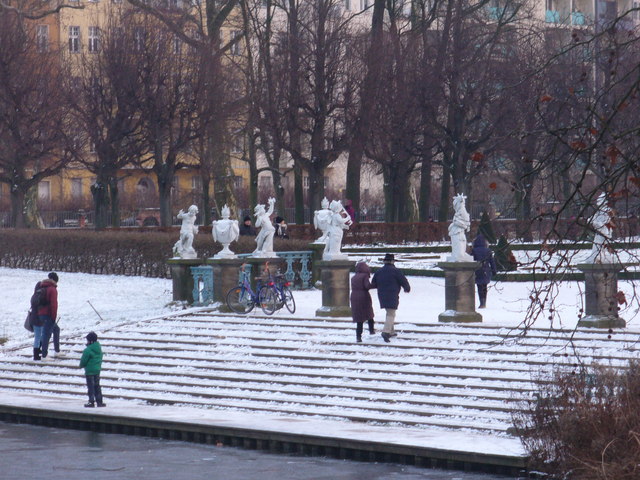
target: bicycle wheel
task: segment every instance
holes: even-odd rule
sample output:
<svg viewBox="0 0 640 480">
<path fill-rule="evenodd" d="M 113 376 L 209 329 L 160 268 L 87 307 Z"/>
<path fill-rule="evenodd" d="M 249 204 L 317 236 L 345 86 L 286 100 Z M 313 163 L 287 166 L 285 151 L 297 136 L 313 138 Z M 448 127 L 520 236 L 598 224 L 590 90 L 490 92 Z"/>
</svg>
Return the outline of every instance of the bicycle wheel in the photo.
<svg viewBox="0 0 640 480">
<path fill-rule="evenodd" d="M 253 310 L 255 304 L 249 291 L 242 286 L 235 286 L 227 293 L 226 302 L 228 307 L 234 312 L 240 314 L 246 314 Z"/>
<path fill-rule="evenodd" d="M 284 303 L 286 307 L 291 314 L 295 313 L 296 307 L 295 301 L 293 295 L 291 291 L 288 287 L 283 287 L 282 294 L 284 299 Z"/>
<path fill-rule="evenodd" d="M 260 305 L 263 311 L 267 315 L 271 315 L 276 311 L 277 307 L 277 298 L 272 288 L 267 286 L 263 286 L 259 291 L 258 297 Z"/>
</svg>

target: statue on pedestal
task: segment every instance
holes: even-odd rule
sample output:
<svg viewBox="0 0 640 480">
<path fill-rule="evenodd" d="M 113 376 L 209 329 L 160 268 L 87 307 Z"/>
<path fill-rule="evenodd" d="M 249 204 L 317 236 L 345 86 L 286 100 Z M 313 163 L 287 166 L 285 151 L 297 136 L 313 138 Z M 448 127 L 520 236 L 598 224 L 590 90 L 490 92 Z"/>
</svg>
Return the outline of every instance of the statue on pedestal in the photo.
<svg viewBox="0 0 640 480">
<path fill-rule="evenodd" d="M 328 198 L 324 197 L 321 202 L 322 209 L 314 211 L 314 227 L 322 231 L 322 235 L 313 242 L 319 244 L 324 244 L 327 239 L 332 212 L 329 208 L 329 203 Z"/>
<path fill-rule="evenodd" d="M 448 228 L 449 235 L 451 239 L 452 251 L 452 255 L 446 258 L 448 262 L 474 262 L 473 257 L 466 252 L 467 246 L 466 232 L 470 230 L 471 221 L 465 205 L 466 196 L 462 194 L 457 194 L 453 200 L 454 214 L 452 222 Z"/>
<path fill-rule="evenodd" d="M 322 259 L 327 261 L 332 260 L 344 260 L 348 259 L 347 255 L 341 253 L 341 245 L 344 232 L 353 223 L 350 217 L 342 205 L 340 201 L 333 200 L 330 204 L 329 208 L 331 212 L 331 216 L 329 222 L 328 234 Z"/>
<path fill-rule="evenodd" d="M 273 249 L 273 240 L 275 232 L 275 228 L 270 219 L 270 216 L 274 213 L 275 198 L 271 197 L 268 200 L 269 207 L 267 211 L 264 205 L 260 204 L 256 205 L 254 212 L 256 218 L 255 225 L 256 228 L 261 228 L 256 238 L 257 247 L 251 256 L 259 258 L 270 257 L 275 257 L 277 256 Z"/>
<path fill-rule="evenodd" d="M 177 218 L 182 220 L 179 240 L 174 244 L 173 251 L 174 257 L 177 257 L 185 259 L 193 259 L 197 258 L 197 255 L 192 245 L 193 245 L 194 236 L 198 233 L 198 226 L 195 225 L 196 217 L 198 213 L 198 207 L 195 205 L 191 205 L 186 213 L 182 210 L 179 211 Z"/>
<path fill-rule="evenodd" d="M 594 238 L 591 252 L 584 263 L 614 263 L 614 257 L 607 244 L 612 240 L 612 212 L 607 202 L 606 194 L 601 192 L 596 204 L 596 210 L 590 220 L 590 222 L 594 230 Z"/>
<path fill-rule="evenodd" d="M 222 216 L 222 220 L 213 221 L 212 226 L 212 234 L 214 241 L 220 242 L 223 246 L 222 250 L 216 254 L 213 258 L 236 258 L 236 255 L 229 248 L 229 244 L 234 241 L 238 240 L 239 236 L 239 229 L 238 220 L 229 220 L 230 212 L 229 207 L 225 204 L 221 212 Z"/>
</svg>

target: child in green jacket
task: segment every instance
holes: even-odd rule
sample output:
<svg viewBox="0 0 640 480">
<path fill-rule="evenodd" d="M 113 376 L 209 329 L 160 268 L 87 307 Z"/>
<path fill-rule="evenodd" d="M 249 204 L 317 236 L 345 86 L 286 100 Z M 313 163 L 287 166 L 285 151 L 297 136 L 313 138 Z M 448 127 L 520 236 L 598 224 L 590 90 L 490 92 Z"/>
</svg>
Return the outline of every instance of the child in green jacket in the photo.
<svg viewBox="0 0 640 480">
<path fill-rule="evenodd" d="M 86 335 L 87 346 L 84 350 L 80 362 L 80 367 L 84 367 L 88 391 L 89 401 L 83 406 L 92 408 L 97 404 L 98 407 L 105 407 L 106 405 L 103 400 L 100 384 L 100 373 L 103 354 L 96 333 L 92 332 Z"/>
</svg>

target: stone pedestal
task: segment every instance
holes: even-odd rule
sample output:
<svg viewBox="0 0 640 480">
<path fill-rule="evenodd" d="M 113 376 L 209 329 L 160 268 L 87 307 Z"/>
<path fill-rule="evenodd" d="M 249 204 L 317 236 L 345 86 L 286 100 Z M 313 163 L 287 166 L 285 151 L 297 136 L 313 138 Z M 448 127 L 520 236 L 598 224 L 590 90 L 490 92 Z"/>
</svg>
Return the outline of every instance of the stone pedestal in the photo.
<svg viewBox="0 0 640 480">
<path fill-rule="evenodd" d="M 322 307 L 315 311 L 317 316 L 334 317 L 351 317 L 350 296 L 350 272 L 356 263 L 348 260 L 334 260 L 332 261 L 319 261 L 315 263 L 314 268 L 320 269 L 320 277 L 322 284 Z"/>
<path fill-rule="evenodd" d="M 475 270 L 480 267 L 480 262 L 441 262 L 437 264 L 445 273 L 445 311 L 438 316 L 439 322 L 459 322 L 463 323 L 476 322 L 482 322 L 482 317 L 479 313 L 475 311 Z"/>
<path fill-rule="evenodd" d="M 618 274 L 623 267 L 620 263 L 598 263 L 588 264 L 576 264 L 576 267 L 585 274 L 585 316 L 577 322 L 579 327 L 607 328 L 625 328 L 626 321 L 618 316 L 618 304 L 616 296 L 618 289 L 617 282 Z"/>
<path fill-rule="evenodd" d="M 212 300 L 217 306 L 218 311 L 227 312 L 231 312 L 226 303 L 226 296 L 230 289 L 238 285 L 240 276 L 239 277 L 240 266 L 244 263 L 244 259 L 235 258 L 233 259 L 224 259 L 210 258 L 206 260 L 207 265 L 212 266 L 213 276 L 213 293 Z"/>
<path fill-rule="evenodd" d="M 170 267 L 173 291 L 173 301 L 185 301 L 192 305 L 193 301 L 193 290 L 194 286 L 193 277 L 191 273 L 191 267 L 201 265 L 204 263 L 202 259 L 194 259 L 172 258 L 166 261 Z"/>
<path fill-rule="evenodd" d="M 312 252 L 312 277 L 310 282 L 311 286 L 315 286 L 320 279 L 320 268 L 317 267 L 317 263 L 322 261 L 322 257 L 325 246 L 325 243 L 310 243 L 309 248 Z"/>
</svg>

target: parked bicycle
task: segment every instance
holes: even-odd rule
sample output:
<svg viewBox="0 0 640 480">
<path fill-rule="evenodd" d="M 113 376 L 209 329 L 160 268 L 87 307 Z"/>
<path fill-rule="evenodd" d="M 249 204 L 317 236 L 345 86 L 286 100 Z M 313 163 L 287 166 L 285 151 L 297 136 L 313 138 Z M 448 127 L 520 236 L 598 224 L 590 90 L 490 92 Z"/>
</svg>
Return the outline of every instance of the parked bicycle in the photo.
<svg viewBox="0 0 640 480">
<path fill-rule="evenodd" d="M 271 315 L 277 310 L 277 300 L 276 295 L 272 289 L 262 284 L 261 277 L 256 277 L 257 282 L 255 290 L 252 289 L 248 274 L 244 269 L 244 263 L 241 269 L 242 274 L 239 285 L 229 290 L 226 297 L 227 306 L 234 312 L 240 314 L 247 314 L 253 310 L 258 304 L 266 315 Z"/>
<path fill-rule="evenodd" d="M 295 313 L 296 307 L 295 301 L 292 293 L 289 287 L 290 283 L 283 274 L 278 274 L 274 276 L 271 275 L 267 263 L 266 270 L 268 277 L 268 281 L 267 285 L 273 292 L 276 299 L 276 309 L 278 310 L 285 306 L 290 313 Z"/>
</svg>

